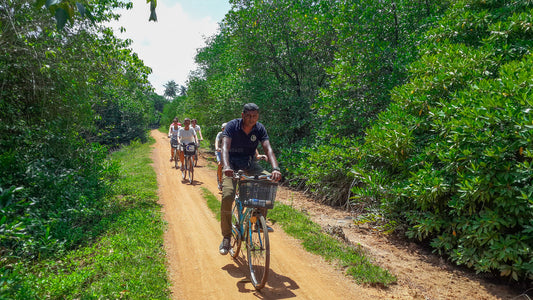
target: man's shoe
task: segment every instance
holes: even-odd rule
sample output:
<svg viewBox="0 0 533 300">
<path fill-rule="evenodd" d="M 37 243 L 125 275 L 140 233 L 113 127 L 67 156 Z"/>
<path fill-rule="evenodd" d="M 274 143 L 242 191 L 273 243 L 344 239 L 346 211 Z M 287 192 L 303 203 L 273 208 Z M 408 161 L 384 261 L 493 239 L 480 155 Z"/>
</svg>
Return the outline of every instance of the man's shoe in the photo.
<svg viewBox="0 0 533 300">
<path fill-rule="evenodd" d="M 219 253 L 222 255 L 227 255 L 229 251 L 230 247 L 230 242 L 231 238 L 229 237 L 224 237 L 219 247 Z"/>
<path fill-rule="evenodd" d="M 274 229 L 269 226 L 267 226 L 267 231 L 270 232 L 274 232 Z"/>
</svg>

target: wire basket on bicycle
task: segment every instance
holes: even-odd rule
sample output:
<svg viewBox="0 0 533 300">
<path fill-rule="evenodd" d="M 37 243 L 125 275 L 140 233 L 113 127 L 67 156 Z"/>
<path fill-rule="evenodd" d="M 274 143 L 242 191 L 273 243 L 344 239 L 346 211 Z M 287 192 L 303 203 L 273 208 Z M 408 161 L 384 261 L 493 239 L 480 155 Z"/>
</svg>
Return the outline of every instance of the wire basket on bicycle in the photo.
<svg viewBox="0 0 533 300">
<path fill-rule="evenodd" d="M 173 135 L 171 138 L 170 143 L 172 148 L 178 148 L 178 141 L 177 136 Z"/>
<path fill-rule="evenodd" d="M 196 144 L 193 142 L 188 143 L 190 144 L 183 144 L 184 155 L 191 155 L 191 156 L 195 154 L 196 148 Z"/>
<path fill-rule="evenodd" d="M 245 207 L 262 208 L 272 209 L 274 205 L 274 201 L 276 197 L 278 183 L 262 180 L 240 180 L 239 183 L 239 197 Z"/>
</svg>

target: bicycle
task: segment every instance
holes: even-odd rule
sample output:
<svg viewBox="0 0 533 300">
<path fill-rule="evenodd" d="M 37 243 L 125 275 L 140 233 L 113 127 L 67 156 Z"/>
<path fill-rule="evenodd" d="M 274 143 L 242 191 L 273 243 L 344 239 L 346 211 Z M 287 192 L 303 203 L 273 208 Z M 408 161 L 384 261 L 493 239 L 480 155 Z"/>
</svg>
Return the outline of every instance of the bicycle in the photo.
<svg viewBox="0 0 533 300">
<path fill-rule="evenodd" d="M 199 143 L 198 144 L 197 146 L 196 144 L 196 148 L 194 156 L 194 166 L 197 167 L 198 165 L 198 157 L 199 147 Z M 203 140 L 200 140 L 198 141 L 200 142 L 201 141 Z"/>
<path fill-rule="evenodd" d="M 184 157 L 184 162 L 181 170 L 182 172 L 182 178 L 184 181 L 187 176 L 188 176 L 189 183 L 193 184 L 194 172 L 194 161 L 193 161 L 195 150 L 196 152 L 196 143 L 192 142 L 188 144 L 183 143 L 182 146 Z"/>
<path fill-rule="evenodd" d="M 268 228 L 262 210 L 267 209 L 272 209 L 274 204 L 277 188 L 277 183 L 270 181 L 270 176 L 265 175 L 255 176 L 246 176 L 240 171 L 232 178 L 238 181 L 235 199 L 232 210 L 232 239 L 229 252 L 232 258 L 236 259 L 239 255 L 241 248 L 242 241 L 244 240 L 246 249 L 251 281 L 256 290 L 260 290 L 265 286 L 268 277 L 270 260 L 270 244 L 268 234 Z"/>
<path fill-rule="evenodd" d="M 177 136 L 176 138 L 172 137 L 171 142 L 171 147 L 174 148 L 173 157 L 172 157 L 175 163 L 175 168 L 178 169 L 179 157 L 178 145 Z"/>
</svg>

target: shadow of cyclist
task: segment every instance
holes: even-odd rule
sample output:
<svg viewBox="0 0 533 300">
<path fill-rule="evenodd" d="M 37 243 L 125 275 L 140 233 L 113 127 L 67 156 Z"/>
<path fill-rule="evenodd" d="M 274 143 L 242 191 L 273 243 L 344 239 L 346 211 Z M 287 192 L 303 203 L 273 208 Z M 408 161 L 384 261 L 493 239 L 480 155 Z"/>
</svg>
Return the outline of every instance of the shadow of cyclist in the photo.
<svg viewBox="0 0 533 300">
<path fill-rule="evenodd" d="M 255 290 L 249 277 L 249 270 L 247 262 L 242 255 L 233 260 L 233 264 L 228 264 L 221 268 L 228 272 L 233 278 L 242 278 L 236 284 L 237 287 L 240 293 L 253 293 L 258 299 L 281 299 L 292 298 L 296 296 L 292 291 L 300 288 L 298 284 L 290 278 L 279 274 L 270 269 L 268 275 L 268 281 L 264 288 L 259 291 Z"/>
</svg>

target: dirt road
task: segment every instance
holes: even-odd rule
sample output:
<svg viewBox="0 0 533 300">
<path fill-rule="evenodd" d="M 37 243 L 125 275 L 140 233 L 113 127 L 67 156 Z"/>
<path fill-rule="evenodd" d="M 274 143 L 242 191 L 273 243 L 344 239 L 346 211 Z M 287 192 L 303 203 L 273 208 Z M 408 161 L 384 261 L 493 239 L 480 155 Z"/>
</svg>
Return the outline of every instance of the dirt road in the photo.
<svg viewBox="0 0 533 300">
<path fill-rule="evenodd" d="M 201 188 L 206 188 L 220 199 L 220 195 L 217 188 L 214 168 L 208 166 L 209 162 L 202 157 L 196 170 L 193 185 L 181 181 L 181 174 L 169 161 L 170 154 L 169 141 L 165 134 L 158 131 L 151 131 L 156 141 L 152 156 L 159 186 L 159 196 L 168 230 L 165 234 L 165 248 L 167 254 L 172 285 L 172 299 L 283 299 L 288 298 L 311 299 L 471 299 L 507 299 L 508 293 L 498 294 L 476 282 L 466 286 L 462 284 L 459 290 L 468 289 L 467 293 L 455 292 L 454 281 L 462 283 L 464 278 L 459 278 L 454 272 L 442 270 L 443 274 L 419 274 L 419 270 L 426 270 L 423 261 L 409 263 L 409 258 L 405 256 L 401 260 L 408 266 L 395 273 L 394 257 L 401 254 L 379 248 L 377 257 L 389 262 L 383 264 L 399 277 L 399 284 L 386 289 L 360 286 L 343 275 L 342 270 L 338 270 L 318 256 L 310 254 L 303 250 L 298 241 L 288 236 L 279 227 L 272 225 L 275 231 L 271 235 L 271 268 L 267 285 L 260 291 L 255 291 L 248 277 L 248 270 L 244 260 L 235 261 L 229 256 L 221 256 L 218 252 L 218 247 L 221 240 L 220 226 L 213 213 L 209 210 L 203 197 Z M 327 219 L 339 212 L 324 212 L 323 218 Z M 439 287 L 439 282 L 444 279 L 450 280 L 441 284 L 442 292 L 431 290 Z M 379 243 L 379 239 L 362 241 L 363 244 Z M 302 202 L 306 209 L 312 209 L 311 204 Z"/>
</svg>

